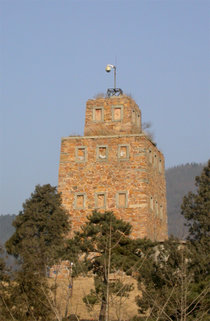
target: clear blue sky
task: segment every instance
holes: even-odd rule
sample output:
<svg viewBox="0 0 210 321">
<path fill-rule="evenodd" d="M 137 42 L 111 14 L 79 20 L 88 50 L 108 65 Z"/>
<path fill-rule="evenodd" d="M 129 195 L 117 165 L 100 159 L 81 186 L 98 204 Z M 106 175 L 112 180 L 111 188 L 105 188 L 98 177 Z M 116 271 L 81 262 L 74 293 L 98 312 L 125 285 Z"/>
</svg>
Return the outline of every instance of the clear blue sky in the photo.
<svg viewBox="0 0 210 321">
<path fill-rule="evenodd" d="M 0 0 L 0 75 L 1 135 L 0 141 L 1 161 L 0 165 L 1 175 L 0 213 L 18 213 L 24 201 L 34 189 L 35 185 L 49 183 L 57 186 L 60 145 L 61 137 L 74 133 L 83 134 L 86 100 L 113 86 L 113 75 L 104 73 L 106 64 L 114 64 L 117 56 L 117 85 L 127 93 L 131 93 L 142 111 L 143 122 L 150 120 L 158 148 L 164 153 L 167 167 L 190 162 L 206 162 L 209 157 L 210 147 L 210 112 L 209 85 L 210 65 L 209 61 L 210 43 L 209 39 L 210 1 L 175 1 L 124 0 L 115 1 L 27 0 Z"/>
</svg>

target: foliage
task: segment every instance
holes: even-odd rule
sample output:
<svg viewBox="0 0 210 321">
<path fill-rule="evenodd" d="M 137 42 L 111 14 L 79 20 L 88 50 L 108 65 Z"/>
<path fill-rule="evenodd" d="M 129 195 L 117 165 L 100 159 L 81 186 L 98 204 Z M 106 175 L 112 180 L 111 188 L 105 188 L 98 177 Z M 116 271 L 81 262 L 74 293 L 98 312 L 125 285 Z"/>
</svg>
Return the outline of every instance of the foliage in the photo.
<svg viewBox="0 0 210 321">
<path fill-rule="evenodd" d="M 189 234 L 188 239 L 191 244 L 191 248 L 193 252 L 193 256 L 192 265 L 195 272 L 196 277 L 196 281 L 202 280 L 203 281 L 205 277 L 209 278 L 210 270 L 210 257 L 209 250 L 210 228 L 210 161 L 209 159 L 207 166 L 203 168 L 203 170 L 200 176 L 196 178 L 196 182 L 197 192 L 195 193 L 190 192 L 184 197 L 182 205 L 182 214 L 186 219 L 189 230 Z"/>
<path fill-rule="evenodd" d="M 174 239 L 169 239 L 157 248 L 155 257 L 144 262 L 139 279 L 139 286 L 142 292 L 142 297 L 138 298 L 139 311 L 141 315 L 140 319 L 151 321 L 156 320 L 178 320 L 182 321 L 189 320 L 209 320 L 209 301 L 210 303 L 209 290 L 210 277 L 209 270 L 210 265 L 209 254 L 209 216 L 210 212 L 209 175 L 210 161 L 207 167 L 204 168 L 201 176 L 196 178 L 197 190 L 197 194 L 190 193 L 184 198 L 182 206 L 182 213 L 187 221 L 189 232 L 188 240 L 184 243 Z"/>
<path fill-rule="evenodd" d="M 82 231 L 76 233 L 74 241 L 77 246 L 80 259 L 78 263 L 81 267 L 81 270 L 93 273 L 94 279 L 95 289 L 84 297 L 84 302 L 90 307 L 99 302 L 101 305 L 99 320 L 104 320 L 108 312 L 110 299 L 113 295 L 118 296 L 127 296 L 134 286 L 123 283 L 118 279 L 110 281 L 110 275 L 118 271 L 123 271 L 126 273 L 131 275 L 133 271 L 138 269 L 142 252 L 138 250 L 143 243 L 146 249 L 150 247 L 150 241 L 136 240 L 129 239 L 129 235 L 131 231 L 131 225 L 121 220 L 116 218 L 112 212 L 108 212 L 102 213 L 94 211 L 92 215 L 88 217 L 87 223 L 82 227 Z"/>
<path fill-rule="evenodd" d="M 65 248 L 65 237 L 69 230 L 69 226 L 68 215 L 62 206 L 60 194 L 58 194 L 55 187 L 48 184 L 43 186 L 37 185 L 34 192 L 31 196 L 23 205 L 23 209 L 15 219 L 13 225 L 16 229 L 14 233 L 6 243 L 7 251 L 17 257 L 21 264 L 18 271 L 15 272 L 13 279 L 9 281 L 9 286 L 5 287 L 4 292 L 4 299 L 1 312 L 5 320 L 12 319 L 18 321 L 28 321 L 35 320 L 44 321 L 53 320 L 55 316 L 55 310 L 53 306 L 50 289 L 46 279 L 46 274 L 47 268 L 60 258 Z"/>
<path fill-rule="evenodd" d="M 154 141 L 154 134 L 151 130 L 152 125 L 151 122 L 143 122 L 142 125 L 142 130 L 143 132 L 148 138 L 151 142 L 152 144 L 156 146 L 157 145 Z"/>
<path fill-rule="evenodd" d="M 105 98 L 106 96 L 106 94 L 102 92 L 98 92 L 100 93 L 95 94 L 93 98 L 96 99 Z"/>
<path fill-rule="evenodd" d="M 4 281 L 8 279 L 7 273 L 6 264 L 3 258 L 0 257 L 0 282 Z M 0 253 L 3 253 L 3 249 L 0 245 Z"/>
<path fill-rule="evenodd" d="M 200 295 L 203 291 L 207 290 L 207 295 L 205 298 L 205 305 L 207 306 L 210 301 L 209 287 L 210 281 L 210 254 L 209 250 L 210 228 L 210 161 L 209 159 L 207 166 L 204 167 L 201 175 L 196 177 L 195 182 L 197 189 L 196 193 L 191 192 L 186 195 L 183 200 L 182 207 L 182 214 L 185 218 L 187 222 L 186 224 L 189 229 L 189 234 L 188 239 L 191 245 L 191 250 L 193 254 L 190 266 L 194 273 L 194 279 L 195 283 L 193 289 L 192 294 L 194 297 Z"/>
<path fill-rule="evenodd" d="M 169 235 L 173 234 L 175 237 L 182 238 L 188 230 L 184 226 L 184 218 L 181 214 L 181 210 L 180 209 L 183 197 L 190 191 L 195 192 L 194 183 L 194 178 L 201 173 L 203 166 L 202 164 L 192 163 L 178 166 L 170 168 L 166 170 L 167 194 L 168 220 Z M 0 215 L 0 243 L 4 244 L 3 243 L 8 240 L 14 232 L 14 227 L 12 226 L 12 222 L 16 215 Z M 70 134 L 74 136 L 80 136 L 77 134 Z"/>
<path fill-rule="evenodd" d="M 194 291 L 195 285 L 194 272 L 191 268 L 192 253 L 190 247 L 186 244 L 174 239 L 170 239 L 163 244 L 157 247 L 156 250 L 157 256 L 148 260 L 142 268 L 139 278 L 139 287 L 142 292 L 142 296 L 137 299 L 139 311 L 142 316 L 140 319 L 149 321 L 158 320 L 178 320 L 182 321 L 187 320 L 195 320 L 199 316 L 205 316 L 207 305 L 206 299 L 207 291 L 203 288 L 200 295 Z"/>
<path fill-rule="evenodd" d="M 187 221 L 187 225 L 189 229 L 189 235 L 188 239 L 195 241 L 202 242 L 202 245 L 207 242 L 208 243 L 210 236 L 210 159 L 207 166 L 202 170 L 201 176 L 197 176 L 195 184 L 197 188 L 197 192 L 195 193 L 190 192 L 187 196 L 184 197 L 182 205 L 182 214 Z"/>
<path fill-rule="evenodd" d="M 9 281 L 1 287 L 3 290 L 1 294 L 2 304 L 0 307 L 1 314 L 4 319 L 2 320 L 30 321 L 32 320 L 49 321 L 53 320 L 53 312 L 49 303 L 48 292 L 48 286 L 45 279 L 34 273 L 35 272 L 24 267 L 22 269 L 16 274 L 15 279 Z"/>
<path fill-rule="evenodd" d="M 40 269 L 45 269 L 47 265 L 53 264 L 60 254 L 63 249 L 64 243 L 64 237 L 69 230 L 69 225 L 68 216 L 62 206 L 60 194 L 57 193 L 56 188 L 48 184 L 43 186 L 37 185 L 34 192 L 29 199 L 27 199 L 23 205 L 23 212 L 22 210 L 12 223 L 15 228 L 15 232 L 12 236 L 6 243 L 6 248 L 9 254 L 12 254 L 27 263 L 35 269 L 39 266 Z"/>
</svg>

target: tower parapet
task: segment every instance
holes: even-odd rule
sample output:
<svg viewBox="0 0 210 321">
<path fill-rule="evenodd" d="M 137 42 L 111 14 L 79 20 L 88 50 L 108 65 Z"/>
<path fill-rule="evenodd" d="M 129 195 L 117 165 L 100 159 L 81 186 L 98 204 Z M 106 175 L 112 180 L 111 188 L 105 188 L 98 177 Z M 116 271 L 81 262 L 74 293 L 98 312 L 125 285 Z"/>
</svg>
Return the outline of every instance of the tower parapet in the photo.
<svg viewBox="0 0 210 321">
<path fill-rule="evenodd" d="M 92 136 L 96 135 L 100 136 L 109 135 L 135 134 L 139 134 L 142 132 L 141 119 L 141 112 L 138 106 L 134 100 L 128 96 L 123 95 L 121 96 L 113 96 L 106 98 L 91 99 L 87 101 L 86 108 L 85 126 L 84 135 L 87 136 Z"/>
</svg>

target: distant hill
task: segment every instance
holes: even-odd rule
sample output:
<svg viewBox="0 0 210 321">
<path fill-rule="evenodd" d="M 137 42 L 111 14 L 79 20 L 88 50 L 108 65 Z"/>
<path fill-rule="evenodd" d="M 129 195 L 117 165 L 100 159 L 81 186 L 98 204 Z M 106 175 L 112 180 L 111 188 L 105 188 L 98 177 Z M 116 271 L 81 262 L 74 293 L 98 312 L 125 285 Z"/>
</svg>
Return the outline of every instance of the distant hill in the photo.
<svg viewBox="0 0 210 321">
<path fill-rule="evenodd" d="M 13 219 L 14 221 L 15 215 L 11 215 L 7 214 L 8 215 L 0 215 L 0 245 L 4 245 L 4 244 L 10 237 L 14 232 L 15 230 L 12 224 Z M 15 261 L 13 257 L 9 255 L 5 255 L 7 254 L 4 252 L 2 253 L 0 253 L 0 257 L 5 257 L 5 260 L 8 266 L 10 266 L 14 268 L 15 264 Z"/>
<path fill-rule="evenodd" d="M 168 223 L 169 235 L 173 234 L 175 236 L 182 238 L 186 236 L 186 229 L 184 226 L 184 219 L 180 212 L 180 208 L 182 201 L 183 197 L 190 191 L 195 191 L 195 177 L 200 175 L 203 168 L 205 164 L 199 164 L 194 163 L 190 164 L 182 165 L 167 169 L 166 172 L 167 196 L 168 218 Z M 16 215 L 0 215 L 0 244 L 4 244 L 7 239 L 14 233 L 14 227 L 11 225 Z"/>
<path fill-rule="evenodd" d="M 13 226 L 12 225 L 12 221 L 14 220 L 15 216 L 16 215 L 12 215 L 6 214 L 8 215 L 0 215 L 0 244 L 4 244 L 14 232 L 15 230 Z"/>
<path fill-rule="evenodd" d="M 180 212 L 181 212 L 180 207 L 182 203 L 183 198 L 189 191 L 196 192 L 195 181 L 195 177 L 200 175 L 203 168 L 206 165 L 204 164 L 191 163 L 191 164 L 182 165 L 167 169 L 166 172 L 167 197 L 168 217 L 168 229 L 169 235 L 173 235 L 179 238 L 185 238 L 187 233 L 186 227 L 184 227 L 184 219 Z"/>
</svg>

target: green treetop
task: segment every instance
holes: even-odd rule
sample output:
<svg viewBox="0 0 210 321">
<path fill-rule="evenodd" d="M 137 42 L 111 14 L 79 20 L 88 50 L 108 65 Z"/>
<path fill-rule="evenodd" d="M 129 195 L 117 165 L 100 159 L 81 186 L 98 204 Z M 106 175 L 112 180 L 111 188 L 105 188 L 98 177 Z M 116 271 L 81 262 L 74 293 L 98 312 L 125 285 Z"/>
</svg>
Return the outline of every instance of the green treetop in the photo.
<svg viewBox="0 0 210 321">
<path fill-rule="evenodd" d="M 203 170 L 201 176 L 197 176 L 195 180 L 195 184 L 197 188 L 197 193 L 189 193 L 184 197 L 183 202 L 181 207 L 182 213 L 187 221 L 187 225 L 189 229 L 189 235 L 188 239 L 195 241 L 207 243 L 210 237 L 210 159 L 207 165 Z"/>
<path fill-rule="evenodd" d="M 6 298 L 2 304 L 2 313 L 4 320 L 29 321 L 33 320 L 46 321 L 50 321 L 55 319 L 56 305 L 52 298 L 52 292 L 46 276 L 47 269 L 54 264 L 60 259 L 65 248 L 66 237 L 70 227 L 69 216 L 62 206 L 60 194 L 57 193 L 56 188 L 48 184 L 43 186 L 37 185 L 30 198 L 26 200 L 23 205 L 23 209 L 15 219 L 13 225 L 16 229 L 13 235 L 6 243 L 6 248 L 9 254 L 13 254 L 21 263 L 19 268 L 10 284 Z"/>
<path fill-rule="evenodd" d="M 70 225 L 68 215 L 62 206 L 60 194 L 57 193 L 56 187 L 53 187 L 48 184 L 43 186 L 37 185 L 34 192 L 29 199 L 27 199 L 23 205 L 23 209 L 12 223 L 16 230 L 13 235 L 6 243 L 6 248 L 8 253 L 20 258 L 25 263 L 28 261 L 31 265 L 35 265 L 43 268 L 54 263 L 64 245 L 64 238 L 70 229 Z"/>
</svg>

